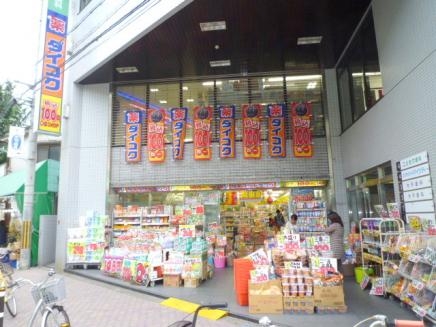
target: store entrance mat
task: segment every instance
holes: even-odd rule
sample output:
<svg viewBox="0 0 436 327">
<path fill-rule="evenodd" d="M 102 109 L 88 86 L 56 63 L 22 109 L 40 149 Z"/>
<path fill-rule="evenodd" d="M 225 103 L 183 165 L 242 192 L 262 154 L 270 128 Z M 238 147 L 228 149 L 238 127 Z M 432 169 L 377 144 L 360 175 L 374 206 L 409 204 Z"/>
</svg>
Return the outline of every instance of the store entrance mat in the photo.
<svg viewBox="0 0 436 327">
<path fill-rule="evenodd" d="M 171 297 L 161 302 L 160 304 L 168 307 L 182 311 L 188 313 L 194 313 L 199 306 L 200 305 L 190 302 Z M 203 309 L 199 312 L 199 316 L 212 320 L 217 320 L 227 315 L 227 311 L 215 309 L 211 310 L 207 309 Z"/>
</svg>

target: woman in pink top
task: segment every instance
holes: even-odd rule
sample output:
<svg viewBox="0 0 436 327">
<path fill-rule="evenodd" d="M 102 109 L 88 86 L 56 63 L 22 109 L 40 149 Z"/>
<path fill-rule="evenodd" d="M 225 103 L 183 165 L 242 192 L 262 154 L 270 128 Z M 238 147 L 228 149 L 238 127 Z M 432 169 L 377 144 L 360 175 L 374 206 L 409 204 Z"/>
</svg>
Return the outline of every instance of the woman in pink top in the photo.
<svg viewBox="0 0 436 327">
<path fill-rule="evenodd" d="M 344 228 L 342 220 L 340 216 L 334 211 L 330 211 L 327 216 L 329 222 L 329 226 L 324 230 L 330 237 L 331 250 L 333 253 L 333 257 L 337 259 L 338 265 L 338 271 L 341 271 L 341 260 L 344 255 Z"/>
</svg>

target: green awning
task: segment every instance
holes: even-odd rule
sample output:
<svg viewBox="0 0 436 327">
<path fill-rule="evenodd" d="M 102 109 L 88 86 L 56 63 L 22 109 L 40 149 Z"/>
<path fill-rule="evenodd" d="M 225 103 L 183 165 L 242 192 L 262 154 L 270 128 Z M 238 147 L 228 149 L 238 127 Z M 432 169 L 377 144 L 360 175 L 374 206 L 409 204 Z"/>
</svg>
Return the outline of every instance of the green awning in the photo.
<svg viewBox="0 0 436 327">
<path fill-rule="evenodd" d="M 25 170 L 21 170 L 16 172 L 15 172 L 2 177 L 0 177 L 0 196 L 5 196 L 14 195 L 20 188 L 24 186 L 26 177 Z M 38 163 L 37 164 L 35 168 L 35 171 L 39 171 L 37 170 L 47 161 L 43 161 Z"/>
</svg>

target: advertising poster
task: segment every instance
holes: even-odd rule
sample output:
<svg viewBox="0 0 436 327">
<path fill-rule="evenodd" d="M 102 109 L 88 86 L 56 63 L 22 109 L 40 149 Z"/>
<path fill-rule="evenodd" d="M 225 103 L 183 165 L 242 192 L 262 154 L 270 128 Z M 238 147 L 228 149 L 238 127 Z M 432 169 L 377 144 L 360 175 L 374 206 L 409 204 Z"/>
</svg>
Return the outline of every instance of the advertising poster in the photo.
<svg viewBox="0 0 436 327">
<path fill-rule="evenodd" d="M 291 114 L 292 118 L 291 125 L 292 126 L 293 152 L 295 157 L 312 157 L 313 155 L 312 132 L 311 127 L 312 115 L 312 111 L 311 104 L 308 102 L 297 103 L 293 102 L 291 108 Z"/>
<path fill-rule="evenodd" d="M 24 149 L 24 144 L 25 128 L 23 127 L 9 126 L 8 150 L 7 156 L 10 158 L 16 158 L 23 157 L 25 156 Z"/>
<path fill-rule="evenodd" d="M 150 162 L 159 163 L 164 162 L 165 158 L 165 142 L 164 138 L 165 128 L 165 114 L 163 109 L 148 109 L 148 115 L 147 138 L 148 158 Z"/>
<path fill-rule="evenodd" d="M 141 111 L 126 111 L 125 114 L 125 158 L 126 162 L 133 163 L 141 161 L 141 142 L 142 120 L 142 115 Z"/>
<path fill-rule="evenodd" d="M 187 117 L 188 109 L 186 108 L 173 108 L 170 110 L 172 126 L 173 144 L 173 160 L 182 160 L 184 156 L 184 148 L 186 132 L 187 121 Z"/>
<path fill-rule="evenodd" d="M 269 153 L 270 157 L 286 157 L 286 145 L 285 122 L 285 110 L 286 106 L 283 104 L 271 104 L 267 106 L 268 124 L 268 135 Z"/>
<path fill-rule="evenodd" d="M 219 154 L 220 158 L 235 158 L 235 110 L 236 112 L 235 106 L 220 106 L 219 109 L 219 145 Z"/>
<path fill-rule="evenodd" d="M 196 106 L 194 109 L 194 160 L 210 160 L 212 155 L 211 142 L 211 124 L 213 109 L 211 106 L 206 107 Z"/>
<path fill-rule="evenodd" d="M 48 0 L 48 6 L 46 24 L 46 29 L 42 67 L 41 95 L 38 125 L 38 131 L 56 135 L 60 135 L 61 131 L 64 69 L 66 50 L 66 43 L 69 1 L 67 0 Z"/>
<path fill-rule="evenodd" d="M 243 155 L 245 159 L 261 159 L 261 121 L 260 121 L 262 110 L 262 106 L 259 104 L 252 104 L 250 105 L 246 104 L 242 105 L 243 125 Z"/>
</svg>

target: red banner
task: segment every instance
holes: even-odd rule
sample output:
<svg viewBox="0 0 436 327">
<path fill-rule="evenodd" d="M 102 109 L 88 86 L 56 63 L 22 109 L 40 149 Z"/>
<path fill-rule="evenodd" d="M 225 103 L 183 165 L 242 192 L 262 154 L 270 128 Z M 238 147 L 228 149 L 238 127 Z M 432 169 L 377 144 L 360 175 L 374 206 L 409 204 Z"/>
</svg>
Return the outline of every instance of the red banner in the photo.
<svg viewBox="0 0 436 327">
<path fill-rule="evenodd" d="M 165 143 L 164 139 L 165 125 L 165 113 L 163 109 L 148 109 L 147 143 L 148 147 L 148 158 L 150 162 L 155 162 L 157 163 L 165 161 Z"/>
<path fill-rule="evenodd" d="M 126 111 L 125 114 L 125 158 L 126 162 L 137 162 L 141 161 L 141 143 L 142 119 L 142 115 L 141 111 Z"/>
<path fill-rule="evenodd" d="M 172 127 L 173 141 L 172 139 L 173 147 L 173 160 L 182 160 L 184 156 L 184 148 L 186 132 L 187 118 L 187 114 L 188 108 L 172 108 L 170 112 L 171 114 Z"/>
<path fill-rule="evenodd" d="M 244 158 L 249 159 L 261 159 L 261 137 L 260 130 L 261 132 L 260 124 L 261 126 L 260 119 L 262 110 L 262 106 L 259 104 L 254 104 L 250 105 L 244 104 L 246 105 L 242 105 L 243 123 L 243 148 Z"/>
<path fill-rule="evenodd" d="M 267 106 L 268 122 L 268 133 L 269 153 L 270 157 L 286 157 L 286 145 L 285 122 L 285 114 L 286 104 L 271 104 Z"/>
<path fill-rule="evenodd" d="M 295 157 L 312 157 L 313 155 L 312 132 L 311 128 L 312 114 L 312 108 L 310 102 L 306 102 L 302 103 L 292 103 L 291 116 L 292 114 L 292 122 L 291 122 L 293 133 L 293 152 Z"/>
<path fill-rule="evenodd" d="M 194 160 L 210 160 L 212 155 L 211 144 L 211 121 L 213 112 L 213 108 L 210 106 L 206 107 L 196 106 L 194 109 Z"/>
<path fill-rule="evenodd" d="M 234 105 L 230 106 L 219 106 L 219 119 L 220 117 L 219 126 L 219 154 L 220 158 L 235 158 L 235 114 L 236 110 Z"/>
</svg>

